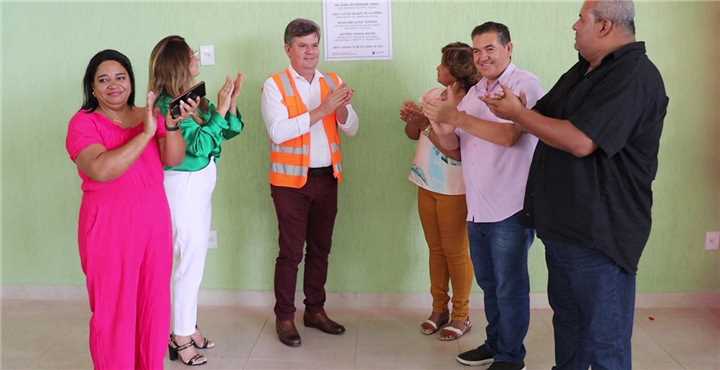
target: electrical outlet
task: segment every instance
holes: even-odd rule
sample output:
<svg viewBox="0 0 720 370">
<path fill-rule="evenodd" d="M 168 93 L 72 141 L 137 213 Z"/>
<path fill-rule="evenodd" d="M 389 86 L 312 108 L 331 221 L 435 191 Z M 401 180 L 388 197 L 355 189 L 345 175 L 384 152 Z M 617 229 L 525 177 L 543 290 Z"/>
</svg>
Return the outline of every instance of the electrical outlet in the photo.
<svg viewBox="0 0 720 370">
<path fill-rule="evenodd" d="M 706 231 L 705 244 L 705 250 L 718 250 L 720 247 L 720 231 L 708 231 L 707 233 Z"/>
<path fill-rule="evenodd" d="M 211 248 L 217 248 L 218 246 L 218 234 L 217 230 L 214 230 L 214 229 L 210 231 L 209 238 L 209 242 L 208 247 Z"/>
</svg>

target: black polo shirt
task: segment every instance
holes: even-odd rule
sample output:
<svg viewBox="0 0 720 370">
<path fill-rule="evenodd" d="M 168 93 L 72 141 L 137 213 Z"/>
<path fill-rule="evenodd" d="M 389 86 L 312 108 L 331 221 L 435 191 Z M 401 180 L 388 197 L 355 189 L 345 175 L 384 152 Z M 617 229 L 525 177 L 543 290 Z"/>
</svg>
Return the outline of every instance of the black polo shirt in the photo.
<svg viewBox="0 0 720 370">
<path fill-rule="evenodd" d="M 553 148 L 541 142 L 536 147 L 526 189 L 525 212 L 541 239 L 578 243 L 601 251 L 627 271 L 633 273 L 637 270 L 638 261 L 649 236 L 651 226 L 652 184 L 656 174 L 659 143 L 668 100 L 661 75 L 653 63 L 647 58 L 643 42 L 633 42 L 606 56 L 597 68 L 586 74 L 590 64 L 583 58 L 561 77 L 548 94 L 538 101 L 534 109 L 545 116 L 567 120 L 587 135 L 599 148 L 591 154 L 580 159 L 567 152 Z"/>
</svg>

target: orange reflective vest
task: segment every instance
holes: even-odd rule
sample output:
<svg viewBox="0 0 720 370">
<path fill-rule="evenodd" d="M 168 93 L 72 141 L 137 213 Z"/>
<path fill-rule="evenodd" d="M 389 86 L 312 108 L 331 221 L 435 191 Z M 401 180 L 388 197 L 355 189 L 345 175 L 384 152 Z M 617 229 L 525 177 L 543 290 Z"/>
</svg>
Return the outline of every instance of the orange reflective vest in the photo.
<svg viewBox="0 0 720 370">
<path fill-rule="evenodd" d="M 311 136 L 310 132 L 278 144 L 271 142 L 271 165 L 269 178 L 271 185 L 295 188 L 302 188 L 307 181 L 310 158 L 310 144 Z M 295 82 L 290 70 L 286 70 L 272 76 L 282 96 L 283 103 L 287 108 L 289 118 L 293 118 L 309 111 L 297 90 Z M 342 158 L 340 147 L 340 138 L 337 127 L 336 115 L 334 113 L 323 117 L 323 124 L 330 148 L 331 158 L 334 176 L 340 183 L 343 179 L 341 162 Z M 339 84 L 339 77 L 334 73 L 322 73 L 324 77 L 320 77 L 321 101 L 324 101 L 328 94 L 335 90 Z"/>
</svg>

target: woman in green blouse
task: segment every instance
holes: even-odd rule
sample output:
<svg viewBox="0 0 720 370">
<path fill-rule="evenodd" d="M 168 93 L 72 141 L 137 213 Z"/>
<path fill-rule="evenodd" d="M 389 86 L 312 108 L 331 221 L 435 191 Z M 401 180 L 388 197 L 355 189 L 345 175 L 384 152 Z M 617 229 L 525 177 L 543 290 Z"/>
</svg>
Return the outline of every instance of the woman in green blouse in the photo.
<svg viewBox="0 0 720 370">
<path fill-rule="evenodd" d="M 215 343 L 204 337 L 197 328 L 197 297 L 202 278 L 208 246 L 212 212 L 211 199 L 216 180 L 216 164 L 221 154 L 221 144 L 240 133 L 244 125 L 240 114 L 237 110 L 237 99 L 244 81 L 244 75 L 239 73 L 235 80 L 227 79 L 218 93 L 216 106 L 204 98 L 186 102 L 193 115 L 181 121 L 179 128 L 186 143 L 186 158 L 180 165 L 165 168 L 165 186 L 172 218 L 175 259 L 173 275 L 173 330 L 170 338 L 169 349 L 171 361 L 179 358 L 186 365 L 195 366 L 205 364 L 208 359 L 196 350 L 214 348 Z M 152 51 L 150 59 L 149 89 L 159 95 L 156 106 L 165 115 L 172 99 L 190 88 L 199 74 L 199 59 L 181 36 L 170 36 L 161 40 Z"/>
</svg>

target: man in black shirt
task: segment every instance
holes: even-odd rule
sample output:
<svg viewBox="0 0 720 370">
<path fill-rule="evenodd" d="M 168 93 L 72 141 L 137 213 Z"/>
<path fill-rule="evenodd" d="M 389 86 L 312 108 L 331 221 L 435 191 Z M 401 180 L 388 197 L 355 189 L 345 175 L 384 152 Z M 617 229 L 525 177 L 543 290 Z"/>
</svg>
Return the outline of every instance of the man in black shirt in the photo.
<svg viewBox="0 0 720 370">
<path fill-rule="evenodd" d="M 535 151 L 526 190 L 524 212 L 546 247 L 546 258 L 549 274 L 548 293 L 554 316 L 556 370 L 585 370 L 589 369 L 628 370 L 632 368 L 631 349 L 636 274 L 639 258 L 650 234 L 652 195 L 651 185 L 656 173 L 659 142 L 668 101 L 661 75 L 646 55 L 644 43 L 634 41 L 634 7 L 631 1 L 585 1 L 573 28 L 580 59 L 531 110 L 526 109 L 519 98 L 506 88 L 503 95 L 483 98 L 496 115 L 511 120 L 541 140 Z"/>
</svg>

